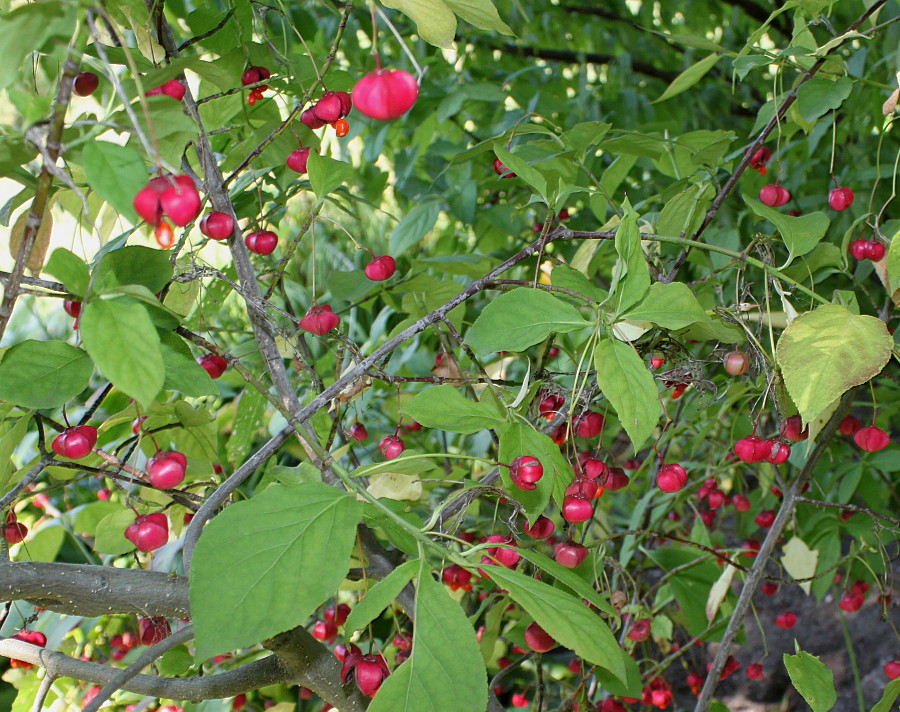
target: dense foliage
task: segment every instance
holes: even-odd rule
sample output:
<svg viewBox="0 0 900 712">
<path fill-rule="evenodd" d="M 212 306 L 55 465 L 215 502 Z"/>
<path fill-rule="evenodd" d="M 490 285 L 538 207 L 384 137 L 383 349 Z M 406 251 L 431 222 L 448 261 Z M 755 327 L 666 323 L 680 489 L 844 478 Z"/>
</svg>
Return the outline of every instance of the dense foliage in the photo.
<svg viewBox="0 0 900 712">
<path fill-rule="evenodd" d="M 0 0 L 0 89 L 8 100 L 0 140 L 0 174 L 13 189 L 0 214 L 10 238 L 10 269 L 0 273 L 0 460 L 2 653 L 11 659 L 0 701 L 12 708 L 239 709 L 454 712 L 530 707 L 535 710 L 726 709 L 714 696 L 720 679 L 786 674 L 814 712 L 834 706 L 833 674 L 813 650 L 749 659 L 739 651 L 747 629 L 815 626 L 789 609 L 764 619 L 746 615 L 770 596 L 794 588 L 849 617 L 865 606 L 881 608 L 884 634 L 900 639 L 889 617 L 898 528 L 898 351 L 890 329 L 900 283 L 900 221 L 891 218 L 900 152 L 894 128 L 900 76 L 900 8 L 895 0 L 713 0 L 526 3 L 504 0 L 393 0 L 346 2 Z M 850 646 L 859 709 L 888 710 L 900 692 L 900 656 L 880 662 L 876 686 L 863 689 Z"/>
</svg>

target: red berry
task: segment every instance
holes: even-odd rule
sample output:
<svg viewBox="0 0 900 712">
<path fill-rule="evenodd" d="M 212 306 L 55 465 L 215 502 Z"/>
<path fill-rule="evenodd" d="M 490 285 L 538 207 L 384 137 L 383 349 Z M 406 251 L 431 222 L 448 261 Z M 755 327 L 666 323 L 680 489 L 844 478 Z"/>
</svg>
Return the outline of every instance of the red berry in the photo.
<svg viewBox="0 0 900 712">
<path fill-rule="evenodd" d="M 345 137 L 349 132 L 349 123 L 345 119 L 341 118 L 334 122 L 332 125 L 335 131 L 336 136 L 339 138 Z"/>
<path fill-rule="evenodd" d="M 587 548 L 581 544 L 568 540 L 570 541 L 557 543 L 554 549 L 554 558 L 556 562 L 567 568 L 577 568 L 584 560 L 587 556 L 588 552 Z"/>
<path fill-rule="evenodd" d="M 851 415 L 847 415 L 840 422 L 838 430 L 842 435 L 853 435 L 863 428 L 862 422 L 857 418 Z"/>
<path fill-rule="evenodd" d="M 3 536 L 7 543 L 11 545 L 19 543 L 27 537 L 28 531 L 27 527 L 16 520 L 11 511 L 3 530 Z"/>
<path fill-rule="evenodd" d="M 752 463 L 764 461 L 771 453 L 771 444 L 766 440 L 759 438 L 755 435 L 751 435 L 740 439 L 735 444 L 733 449 L 736 456 L 742 461 L 748 463 Z"/>
<path fill-rule="evenodd" d="M 755 680 L 761 679 L 764 677 L 763 666 L 759 663 L 749 663 L 746 669 L 745 673 L 748 679 Z"/>
<path fill-rule="evenodd" d="M 866 258 L 872 261 L 879 261 L 884 257 L 885 251 L 884 245 L 880 241 L 874 240 L 866 241 Z"/>
<path fill-rule="evenodd" d="M 170 625 L 165 617 L 151 617 L 147 618 L 139 618 L 139 639 L 141 644 L 147 646 L 152 646 L 168 637 L 171 632 Z"/>
<path fill-rule="evenodd" d="M 848 249 L 851 255 L 854 259 L 861 260 L 866 259 L 868 254 L 868 240 L 857 239 L 850 242 L 848 246 Z"/>
<path fill-rule="evenodd" d="M 395 260 L 388 254 L 383 256 L 375 257 L 365 266 L 364 271 L 367 278 L 373 281 L 383 281 L 391 277 L 395 271 Z"/>
<path fill-rule="evenodd" d="M 748 164 L 751 169 L 757 170 L 760 174 L 764 176 L 766 172 L 766 163 L 770 160 L 772 153 L 770 149 L 764 147 L 760 147 L 753 154 Z M 744 152 L 746 154 L 749 150 L 749 146 Z"/>
<path fill-rule="evenodd" d="M 241 81 L 244 86 L 258 83 L 267 79 L 271 76 L 270 72 L 266 67 L 260 66 L 251 66 L 242 74 Z M 261 90 L 264 87 L 260 87 Z"/>
<path fill-rule="evenodd" d="M 686 471 L 679 464 L 667 464 L 660 467 L 656 476 L 656 483 L 659 489 L 667 493 L 673 493 L 679 491 L 686 485 L 687 479 Z"/>
<path fill-rule="evenodd" d="M 743 375 L 748 370 L 749 364 L 749 357 L 746 353 L 739 351 L 732 351 L 727 354 L 724 359 L 724 365 L 726 372 L 733 376 Z"/>
<path fill-rule="evenodd" d="M 769 528 L 774 522 L 775 518 L 775 514 L 774 510 L 763 510 L 757 514 L 754 520 L 757 525 L 763 528 Z"/>
<path fill-rule="evenodd" d="M 325 642 L 332 642 L 336 637 L 338 632 L 337 627 L 334 622 L 324 621 L 317 621 L 313 626 L 310 632 L 312 636 L 318 640 Z"/>
<path fill-rule="evenodd" d="M 665 362 L 664 357 L 656 355 L 658 356 L 652 356 L 650 360 L 650 364 L 652 369 L 657 369 L 661 367 Z"/>
<path fill-rule="evenodd" d="M 278 238 L 277 234 L 271 231 L 260 230 L 251 232 L 246 235 L 244 240 L 246 246 L 249 251 L 256 254 L 265 255 L 271 254 L 274 250 L 278 242 Z"/>
<path fill-rule="evenodd" d="M 770 440 L 771 448 L 769 455 L 766 457 L 766 461 L 776 465 L 782 464 L 787 460 L 790 455 L 791 450 L 789 445 L 774 440 Z"/>
<path fill-rule="evenodd" d="M 550 651 L 558 645 L 557 641 L 544 631 L 536 622 L 532 622 L 524 631 L 524 639 L 529 648 L 535 652 L 542 653 Z"/>
<path fill-rule="evenodd" d="M 315 115 L 313 108 L 308 108 L 303 111 L 300 118 L 303 123 L 312 130 L 316 130 L 324 126 L 326 123 L 318 119 Z"/>
<path fill-rule="evenodd" d="M 151 96 L 164 94 L 179 101 L 182 100 L 186 92 L 184 84 L 178 80 L 172 79 L 159 86 L 148 90 L 144 95 Z"/>
<path fill-rule="evenodd" d="M 885 664 L 883 668 L 886 676 L 891 680 L 897 679 L 900 675 L 900 658 L 898 658 Z"/>
<path fill-rule="evenodd" d="M 642 642 L 648 639 L 650 635 L 651 621 L 647 619 L 642 619 L 634 622 L 629 629 L 626 637 L 636 642 Z"/>
<path fill-rule="evenodd" d="M 787 203 L 790 199 L 790 193 L 783 187 L 777 184 L 768 184 L 760 189 L 758 199 L 764 204 L 771 207 L 778 207 Z"/>
<path fill-rule="evenodd" d="M 369 436 L 366 428 L 361 422 L 356 422 L 348 429 L 348 436 L 354 440 L 361 442 Z"/>
<path fill-rule="evenodd" d="M 499 158 L 495 158 L 493 162 L 493 168 L 496 173 L 502 178 L 515 177 L 516 174 L 507 169 Z"/>
<path fill-rule="evenodd" d="M 455 564 L 451 564 L 443 569 L 441 574 L 442 582 L 454 591 L 458 590 L 471 591 L 472 587 L 470 581 L 472 576 L 471 572 Z"/>
<path fill-rule="evenodd" d="M 802 420 L 800 415 L 792 415 L 783 422 L 780 428 L 780 433 L 782 437 L 793 442 L 805 441 L 808 437 L 809 431 L 808 426 L 802 429 Z"/>
<path fill-rule="evenodd" d="M 418 85 L 415 78 L 405 71 L 396 69 L 392 70 L 380 69 L 368 73 L 358 80 L 353 89 L 353 98 L 356 108 L 364 115 L 375 120 L 386 121 L 398 118 L 411 109 L 418 96 Z"/>
<path fill-rule="evenodd" d="M 349 99 L 349 94 L 346 100 L 338 94 L 346 94 L 346 92 L 340 92 L 326 91 L 319 101 L 311 108 L 316 118 L 325 123 L 332 123 L 344 117 L 349 109 L 345 111 L 346 104 Z"/>
<path fill-rule="evenodd" d="M 536 458 L 529 456 L 518 456 L 510 463 L 509 470 L 509 475 L 514 485 L 520 489 L 527 490 L 531 490 L 535 489 L 535 483 L 539 481 L 543 475 L 543 468 L 541 462 Z"/>
<path fill-rule="evenodd" d="M 796 624 L 797 618 L 796 614 L 790 611 L 784 611 L 776 617 L 774 622 L 777 627 L 784 629 L 790 629 Z"/>
<path fill-rule="evenodd" d="M 178 175 L 153 178 L 134 196 L 133 207 L 142 219 L 154 226 L 159 225 L 164 214 L 176 225 L 184 227 L 200 213 L 201 201 L 194 181 L 187 175 Z"/>
<path fill-rule="evenodd" d="M 168 541 L 168 521 L 165 515 L 157 512 L 137 516 L 133 523 L 126 528 L 124 535 L 139 550 L 143 552 L 150 552 L 163 546 Z"/>
<path fill-rule="evenodd" d="M 854 612 L 859 610 L 864 603 L 865 599 L 864 595 L 850 592 L 843 595 L 839 601 L 839 608 L 846 612 Z"/>
<path fill-rule="evenodd" d="M 390 673 L 385 660 L 380 654 L 372 654 L 362 655 L 354 653 L 348 655 L 343 662 L 340 678 L 342 683 L 346 684 L 353 675 L 360 691 L 368 697 L 374 696 L 383 681 Z"/>
<path fill-rule="evenodd" d="M 184 481 L 186 462 L 182 453 L 175 451 L 159 451 L 147 461 L 147 478 L 151 486 L 160 489 L 170 489 Z"/>
<path fill-rule="evenodd" d="M 581 495 L 568 495 L 564 498 L 561 510 L 563 518 L 568 522 L 573 523 L 578 523 L 586 521 L 592 517 L 594 512 L 594 508 L 591 499 L 585 497 Z"/>
<path fill-rule="evenodd" d="M 831 208 L 837 211 L 842 211 L 850 207 L 854 200 L 854 192 L 848 187 L 837 187 L 829 191 L 828 197 L 828 201 Z"/>
<path fill-rule="evenodd" d="M 202 218 L 199 224 L 199 228 L 202 234 L 211 239 L 218 240 L 223 240 L 229 237 L 232 233 L 234 229 L 234 220 L 231 215 L 223 212 L 212 212 Z"/>
<path fill-rule="evenodd" d="M 486 555 L 481 559 L 481 564 L 494 565 L 498 562 L 501 565 L 507 568 L 514 568 L 522 556 L 516 549 L 516 541 L 511 537 L 494 534 L 487 537 L 487 543 L 505 544 L 510 546 L 505 546 L 489 547 L 486 551 Z"/>
<path fill-rule="evenodd" d="M 605 420 L 602 414 L 592 411 L 588 411 L 575 421 L 575 432 L 577 436 L 584 438 L 591 438 L 599 435 L 602 430 Z"/>
<path fill-rule="evenodd" d="M 769 596 L 773 595 L 777 592 L 778 588 L 777 584 L 773 582 L 764 582 L 760 587 L 760 591 L 765 595 Z"/>
<path fill-rule="evenodd" d="M 301 146 L 289 154 L 285 162 L 288 168 L 300 174 L 305 174 L 307 170 L 308 157 L 310 152 L 310 147 L 305 147 Z"/>
<path fill-rule="evenodd" d="M 886 432 L 875 426 L 868 426 L 857 431 L 854 435 L 854 441 L 863 450 L 869 452 L 874 452 L 884 449 L 889 444 L 890 439 Z"/>
<path fill-rule="evenodd" d="M 528 707 L 530 703 L 528 697 L 521 693 L 513 693 L 511 697 L 511 703 L 513 707 L 521 708 Z"/>
<path fill-rule="evenodd" d="M 341 603 L 334 606 L 328 606 L 323 612 L 323 618 L 325 621 L 332 622 L 339 626 L 343 626 L 351 610 L 349 605 Z"/>
<path fill-rule="evenodd" d="M 224 359 L 217 355 L 212 353 L 208 353 L 196 359 L 199 364 L 206 370 L 212 379 L 216 379 L 220 377 L 227 368 L 228 364 Z"/>
<path fill-rule="evenodd" d="M 84 97 L 91 95 L 95 92 L 99 85 L 99 79 L 97 75 L 92 72 L 85 71 L 78 74 L 73 80 L 73 85 L 72 90 L 76 95 Z"/>
<path fill-rule="evenodd" d="M 532 539 L 540 540 L 548 538 L 553 532 L 555 527 L 553 521 L 541 514 L 535 521 L 533 525 L 529 526 L 526 521 L 522 526 L 523 532 Z"/>
<path fill-rule="evenodd" d="M 748 498 L 742 495 L 734 495 L 733 500 L 732 500 L 736 511 L 740 512 L 744 512 L 749 510 L 750 506 L 750 502 Z"/>
<path fill-rule="evenodd" d="M 76 426 L 67 428 L 54 438 L 51 444 L 53 451 L 64 458 L 77 460 L 87 456 L 92 450 L 97 440 L 97 429 L 91 426 Z"/>
<path fill-rule="evenodd" d="M 77 319 L 80 314 L 82 307 L 82 302 L 75 300 L 64 300 L 63 304 L 65 312 L 70 316 Z"/>
<path fill-rule="evenodd" d="M 620 490 L 624 488 L 630 483 L 630 479 L 622 468 L 612 467 L 609 470 L 609 474 L 604 486 L 607 491 L 612 492 Z"/>
<path fill-rule="evenodd" d="M 401 438 L 395 435 L 390 435 L 383 438 L 379 443 L 378 448 L 387 460 L 392 460 L 399 456 L 405 449 L 405 443 Z"/>
<path fill-rule="evenodd" d="M 311 306 L 299 324 L 300 328 L 306 331 L 320 336 L 335 328 L 341 319 L 338 315 L 333 313 L 329 304 Z"/>
</svg>

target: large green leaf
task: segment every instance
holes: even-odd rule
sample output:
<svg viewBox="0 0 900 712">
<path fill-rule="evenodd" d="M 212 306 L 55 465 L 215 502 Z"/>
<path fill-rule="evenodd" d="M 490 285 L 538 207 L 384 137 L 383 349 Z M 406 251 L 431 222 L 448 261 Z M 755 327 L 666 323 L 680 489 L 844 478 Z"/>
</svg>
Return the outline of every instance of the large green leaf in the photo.
<svg viewBox="0 0 900 712">
<path fill-rule="evenodd" d="M 804 422 L 811 422 L 847 390 L 868 381 L 880 372 L 889 360 L 892 346 L 892 338 L 883 322 L 875 317 L 854 314 L 844 307 L 837 305 L 824 305 L 797 317 L 785 330 L 777 343 L 776 358 L 782 371 L 786 387 Z"/>
<path fill-rule="evenodd" d="M 389 239 L 389 249 L 392 254 L 402 253 L 419 243 L 422 239 L 434 226 L 440 214 L 442 205 L 439 201 L 432 200 L 415 205 L 400 221 L 394 228 Z"/>
<path fill-rule="evenodd" d="M 424 426 L 462 434 L 472 434 L 484 429 L 494 428 L 506 422 L 503 413 L 489 400 L 478 402 L 466 399 L 453 385 L 440 385 L 425 389 L 404 404 L 400 411 Z"/>
<path fill-rule="evenodd" d="M 804 121 L 811 122 L 820 117 L 829 111 L 839 108 L 844 101 L 848 98 L 853 88 L 853 80 L 847 76 L 834 80 L 815 78 L 811 79 L 800 86 L 797 91 L 797 108 Z"/>
<path fill-rule="evenodd" d="M 346 493 L 321 483 L 306 483 L 295 485 L 272 485 L 251 499 L 230 505 L 205 528 L 195 550 L 190 571 L 190 599 L 196 636 L 196 660 L 203 660 L 211 655 L 247 646 L 303 623 L 324 600 L 336 590 L 349 569 L 349 559 L 361 510 L 360 503 Z"/>
<path fill-rule="evenodd" d="M 171 332 L 161 332 L 159 336 L 161 341 L 161 352 L 165 367 L 165 375 L 164 388 L 177 391 L 188 397 L 197 397 L 217 393 L 217 389 L 207 371 L 201 367 L 192 355 L 188 346 L 180 336 Z"/>
<path fill-rule="evenodd" d="M 382 685 L 369 707 L 369 712 L 483 712 L 487 704 L 487 675 L 474 631 L 461 607 L 447 593 L 444 587 L 435 581 L 423 562 L 418 581 L 415 610 L 415 622 L 411 655 Z"/>
<path fill-rule="evenodd" d="M 512 153 L 499 143 L 493 148 L 496 155 L 506 168 L 529 185 L 543 198 L 545 202 L 549 202 L 549 197 L 547 193 L 547 182 L 545 176 L 536 168 L 520 157 Z"/>
<path fill-rule="evenodd" d="M 369 589 L 362 598 L 352 609 L 345 622 L 344 628 L 347 633 L 364 628 L 384 611 L 387 607 L 400 593 L 414 575 L 420 566 L 420 561 L 412 560 L 400 565 L 387 576 Z"/>
<path fill-rule="evenodd" d="M 636 452 L 652 433 L 662 413 L 655 381 L 645 363 L 630 344 L 614 339 L 602 339 L 594 352 L 594 363 L 597 374 L 597 385 L 615 409 L 621 423 L 631 439 Z"/>
<path fill-rule="evenodd" d="M 457 23 L 456 16 L 443 0 L 380 0 L 381 4 L 387 7 L 398 10 L 409 17 L 416 25 L 419 36 L 428 43 L 443 48 L 450 48 L 454 39 Z"/>
<path fill-rule="evenodd" d="M 308 159 L 308 173 L 311 187 L 318 198 L 323 199 L 330 193 L 339 188 L 352 174 L 352 168 L 347 162 L 338 161 L 327 156 L 322 156 L 311 149 Z"/>
<path fill-rule="evenodd" d="M 74 13 L 78 7 L 74 4 L 55 2 L 43 2 L 22 4 L 13 11 L 0 17 L 0 88 L 6 88 L 20 76 L 25 58 L 41 46 L 49 37 L 58 37 L 63 41 L 71 36 L 74 23 Z M 7 2 L 4 7 L 10 7 Z"/>
<path fill-rule="evenodd" d="M 89 185 L 99 196 L 108 202 L 119 213 L 134 221 L 137 217 L 132 204 L 134 196 L 147 183 L 147 174 L 144 162 L 138 153 L 131 148 L 106 141 L 93 141 L 86 144 L 82 156 L 86 178 Z"/>
<path fill-rule="evenodd" d="M 658 234 L 666 236 L 692 236 L 700 226 L 713 199 L 715 192 L 714 187 L 707 183 L 693 184 L 668 200 L 662 209 L 656 222 L 656 227 Z"/>
<path fill-rule="evenodd" d="M 6 492 L 14 482 L 15 467 L 12 456 L 16 448 L 23 440 L 27 432 L 30 419 L 27 415 L 17 419 L 9 418 L 0 423 L 0 491 Z"/>
<path fill-rule="evenodd" d="M 895 701 L 900 694 L 900 679 L 895 679 L 888 683 L 880 700 L 871 710 L 871 712 L 890 712 Z"/>
<path fill-rule="evenodd" d="M 157 293 L 172 279 L 173 269 L 168 255 L 163 251 L 140 246 L 128 246 L 105 253 L 95 269 L 93 291 L 102 293 L 107 290 L 127 285 L 140 285 L 146 287 L 151 293 Z"/>
<path fill-rule="evenodd" d="M 94 365 L 84 351 L 61 341 L 43 341 L 27 340 L 6 350 L 0 363 L 0 400 L 27 408 L 43 409 L 56 407 L 65 403 L 80 393 L 88 386 Z"/>
<path fill-rule="evenodd" d="M 525 609 L 544 630 L 560 644 L 572 650 L 587 662 L 607 670 L 624 683 L 627 677 L 625 654 L 607 625 L 601 618 L 578 598 L 519 572 L 500 566 L 485 566 L 484 571 L 497 585 L 506 590 L 514 601 Z"/>
<path fill-rule="evenodd" d="M 827 712 L 833 708 L 837 698 L 833 680 L 833 673 L 820 659 L 800 650 L 796 655 L 783 654 L 783 661 L 794 686 L 810 706 L 814 712 Z"/>
<path fill-rule="evenodd" d="M 100 299 L 85 303 L 80 318 L 80 329 L 85 347 L 101 373 L 117 387 L 147 407 L 164 386 L 166 372 L 159 335 L 144 305 L 129 298 Z"/>
<path fill-rule="evenodd" d="M 650 275 L 641 244 L 640 233 L 637 224 L 637 216 L 627 199 L 623 206 L 625 215 L 616 231 L 615 238 L 615 248 L 619 258 L 616 263 L 613 273 L 613 279 L 610 291 L 618 297 L 618 312 L 623 313 L 643 298 L 650 285 Z"/>
<path fill-rule="evenodd" d="M 43 268 L 43 272 L 55 277 L 73 294 L 79 297 L 84 297 L 87 291 L 90 277 L 89 271 L 85 262 L 70 251 L 64 248 L 56 248 Z"/>
<path fill-rule="evenodd" d="M 747 204 L 757 215 L 770 221 L 776 226 L 789 251 L 789 255 L 785 265 L 790 264 L 794 258 L 811 252 L 819 243 L 826 233 L 830 223 L 829 219 L 824 213 L 816 212 L 796 217 L 788 215 L 766 205 L 744 194 L 743 199 Z"/>
<path fill-rule="evenodd" d="M 535 457 L 540 461 L 544 469 L 544 475 L 537 481 L 535 490 L 521 490 L 511 482 L 507 468 L 500 468 L 501 477 L 506 487 L 518 501 L 523 504 L 529 522 L 533 523 L 545 510 L 555 489 L 560 500 L 564 488 L 574 476 L 570 465 L 550 437 L 536 430 L 528 424 L 516 422 L 499 431 L 499 451 L 498 456 L 501 462 L 508 464 L 516 457 L 525 455 Z"/>
<path fill-rule="evenodd" d="M 529 347 L 542 341 L 551 333 L 566 333 L 593 325 L 581 317 L 575 307 L 540 289 L 520 288 L 503 294 L 485 306 L 467 334 L 466 341 L 477 353 L 506 350 L 511 351 L 523 351 Z"/>
<path fill-rule="evenodd" d="M 662 283 L 657 282 L 652 284 L 643 300 L 637 305 L 621 316 L 627 319 L 637 321 L 648 321 L 667 329 L 677 330 L 699 322 L 707 322 L 708 316 L 688 286 L 681 282 Z"/>
</svg>

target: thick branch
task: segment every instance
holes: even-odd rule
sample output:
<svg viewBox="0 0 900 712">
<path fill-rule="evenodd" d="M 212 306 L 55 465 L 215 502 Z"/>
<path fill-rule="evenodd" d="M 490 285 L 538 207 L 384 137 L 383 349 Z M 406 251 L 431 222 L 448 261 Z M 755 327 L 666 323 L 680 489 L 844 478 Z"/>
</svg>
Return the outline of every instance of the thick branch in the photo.
<svg viewBox="0 0 900 712">
<path fill-rule="evenodd" d="M 210 676 L 197 676 L 182 678 L 169 678 L 144 675 L 136 675 L 121 688 L 138 694 L 181 700 L 200 700 L 225 698 L 273 684 L 295 682 L 280 664 L 276 656 L 270 656 L 228 671 Z M 103 685 L 114 679 L 121 671 L 102 664 L 78 660 L 59 652 L 38 647 L 15 639 L 8 638 L 0 640 L 0 655 L 20 660 L 44 667 L 49 675 L 55 678 L 67 677 Z"/>
<path fill-rule="evenodd" d="M 148 616 L 187 617 L 189 613 L 188 579 L 159 572 L 91 565 L 33 562 L 0 563 L 0 600 L 26 600 L 37 606 L 65 614 L 89 617 L 118 613 L 127 613 Z"/>
</svg>

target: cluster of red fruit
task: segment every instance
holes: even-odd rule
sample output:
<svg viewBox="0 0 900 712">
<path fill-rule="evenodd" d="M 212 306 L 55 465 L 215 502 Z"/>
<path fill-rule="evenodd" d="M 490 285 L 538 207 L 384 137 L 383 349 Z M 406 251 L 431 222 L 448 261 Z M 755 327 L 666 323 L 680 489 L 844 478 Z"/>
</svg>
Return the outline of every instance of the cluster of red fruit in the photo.
<svg viewBox="0 0 900 712">
<path fill-rule="evenodd" d="M 268 79 L 271 75 L 270 71 L 265 67 L 261 66 L 251 66 L 242 74 L 241 81 L 243 86 L 253 85 Z M 263 99 L 263 94 L 268 88 L 266 84 L 261 84 L 251 89 L 247 98 L 247 104 L 252 106 L 259 100 Z"/>
<path fill-rule="evenodd" d="M 34 631 L 23 629 L 14 634 L 11 638 L 35 645 L 39 647 L 45 647 L 47 640 L 44 634 L 38 631 Z M 10 659 L 10 668 L 32 669 L 33 664 L 28 662 L 16 659 Z"/>
</svg>

